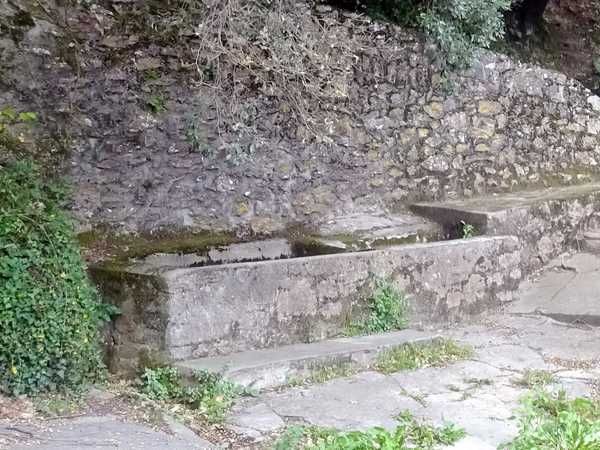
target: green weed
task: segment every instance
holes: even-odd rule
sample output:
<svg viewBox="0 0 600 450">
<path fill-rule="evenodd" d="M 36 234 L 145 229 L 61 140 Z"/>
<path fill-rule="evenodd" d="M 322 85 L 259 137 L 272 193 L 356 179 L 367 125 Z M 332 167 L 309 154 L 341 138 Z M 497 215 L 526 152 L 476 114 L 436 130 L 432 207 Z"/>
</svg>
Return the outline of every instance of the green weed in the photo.
<svg viewBox="0 0 600 450">
<path fill-rule="evenodd" d="M 406 295 L 400 290 L 389 280 L 379 278 L 375 280 L 375 289 L 372 296 L 368 300 L 368 314 L 366 318 L 352 323 L 348 326 L 348 334 L 353 335 L 378 333 L 407 328 L 408 320 L 409 305 Z"/>
<path fill-rule="evenodd" d="M 194 374 L 194 379 L 192 383 L 186 384 L 176 369 L 171 367 L 146 368 L 141 378 L 140 390 L 150 398 L 154 400 L 172 402 L 182 404 L 201 413 L 211 422 L 219 422 L 223 420 L 226 413 L 231 407 L 238 396 L 248 394 L 246 390 L 224 379 L 218 374 L 201 371 Z"/>
<path fill-rule="evenodd" d="M 375 449 L 390 450 L 405 450 L 412 449 L 429 450 L 444 446 L 453 444 L 465 436 L 465 431 L 449 423 L 442 427 L 435 427 L 425 424 L 420 424 L 410 413 L 406 412 L 397 417 L 399 424 L 394 430 L 387 430 L 380 427 L 374 427 L 364 431 L 355 431 L 343 432 L 338 430 L 319 427 L 307 427 L 295 426 L 288 428 L 275 444 L 273 450 L 371 450 Z"/>
<path fill-rule="evenodd" d="M 568 399 L 564 392 L 553 394 L 542 392 L 536 392 L 527 397 L 523 402 L 523 409 L 521 413 L 519 434 L 516 439 L 501 448 L 507 450 L 600 450 L 600 405 L 596 402 L 584 398 Z"/>
<path fill-rule="evenodd" d="M 167 110 L 165 96 L 156 94 L 149 97 L 146 102 L 147 105 L 154 114 L 159 114 Z"/>
<path fill-rule="evenodd" d="M 450 363 L 469 358 L 473 355 L 473 350 L 470 346 L 462 345 L 452 340 L 446 339 L 437 339 L 429 343 L 417 344 L 407 344 L 384 351 L 378 357 L 375 364 L 376 369 L 384 373 L 391 373 L 403 370 L 412 370 L 427 367 L 433 367 L 443 366 Z"/>
<path fill-rule="evenodd" d="M 474 237 L 476 233 L 476 229 L 474 225 L 464 222 L 466 221 L 461 221 L 461 230 L 462 238 L 465 239 L 470 239 Z"/>
</svg>

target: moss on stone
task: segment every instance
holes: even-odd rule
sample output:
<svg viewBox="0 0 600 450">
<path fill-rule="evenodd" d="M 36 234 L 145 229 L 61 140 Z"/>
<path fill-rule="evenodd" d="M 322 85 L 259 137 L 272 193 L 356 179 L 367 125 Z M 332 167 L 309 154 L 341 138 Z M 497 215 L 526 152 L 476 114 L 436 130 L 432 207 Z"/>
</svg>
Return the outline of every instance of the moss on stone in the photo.
<svg viewBox="0 0 600 450">
<path fill-rule="evenodd" d="M 153 235 L 143 234 L 119 234 L 111 230 L 99 228 L 94 230 L 83 232 L 78 235 L 79 242 L 86 253 L 96 253 L 91 256 L 100 256 L 96 259 L 112 261 L 115 265 L 132 258 L 141 258 L 156 253 L 206 253 L 211 247 L 225 246 L 239 241 L 233 234 L 221 232 L 192 232 L 166 233 Z"/>
</svg>

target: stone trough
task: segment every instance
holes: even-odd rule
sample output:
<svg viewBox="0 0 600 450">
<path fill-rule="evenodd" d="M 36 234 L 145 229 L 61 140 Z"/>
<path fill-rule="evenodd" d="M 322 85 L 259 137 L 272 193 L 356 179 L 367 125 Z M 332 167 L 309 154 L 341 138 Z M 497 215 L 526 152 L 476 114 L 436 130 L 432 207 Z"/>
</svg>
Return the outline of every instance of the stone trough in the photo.
<svg viewBox="0 0 600 450">
<path fill-rule="evenodd" d="M 490 310 L 496 310 L 511 300 L 522 279 L 534 268 L 565 250 L 598 214 L 600 185 L 581 186 L 438 204 L 418 204 L 413 208 L 433 222 L 407 215 L 390 225 L 388 218 L 357 216 L 332 222 L 328 233 L 319 238 L 325 244 L 319 246 L 319 252 L 307 255 L 305 246 L 300 250 L 287 239 L 276 239 L 237 244 L 229 248 L 215 248 L 198 254 L 152 255 L 131 261 L 96 265 L 90 272 L 106 300 L 120 307 L 122 313 L 112 324 L 108 349 L 111 369 L 130 372 L 146 360 L 179 361 L 321 341 L 342 336 L 352 318 L 364 311 L 376 277 L 389 279 L 408 295 L 410 303 L 410 327 L 453 322 Z M 484 236 L 429 242 L 422 236 L 451 236 L 460 222 L 472 223 Z M 390 239 L 387 247 L 362 238 L 355 241 L 371 243 L 355 247 L 331 236 L 386 236 L 384 230 L 392 230 L 403 239 Z M 374 230 L 363 230 L 374 221 L 382 226 Z"/>
</svg>

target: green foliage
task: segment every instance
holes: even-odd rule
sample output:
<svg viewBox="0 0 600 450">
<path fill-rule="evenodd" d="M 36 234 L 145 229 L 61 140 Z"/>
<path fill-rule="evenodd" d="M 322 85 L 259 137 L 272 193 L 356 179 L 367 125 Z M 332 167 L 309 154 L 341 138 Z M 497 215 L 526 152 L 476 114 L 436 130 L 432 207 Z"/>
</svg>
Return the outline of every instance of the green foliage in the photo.
<svg viewBox="0 0 600 450">
<path fill-rule="evenodd" d="M 412 370 L 420 368 L 435 366 L 442 366 L 460 360 L 470 358 L 473 354 L 473 350 L 470 346 L 462 345 L 452 340 L 446 339 L 437 339 L 429 343 L 417 344 L 406 344 L 388 350 L 383 352 L 379 355 L 375 364 L 375 368 L 380 371 L 386 373 L 391 373 L 403 370 Z"/>
<path fill-rule="evenodd" d="M 351 324 L 349 327 L 350 334 L 365 334 L 386 332 L 394 330 L 398 330 L 406 328 L 408 321 L 409 304 L 406 295 L 400 290 L 390 281 L 385 279 L 377 278 L 375 281 L 375 289 L 372 296 L 368 300 L 368 308 L 369 312 L 367 318 L 361 321 Z"/>
<path fill-rule="evenodd" d="M 248 393 L 242 388 L 225 380 L 218 374 L 201 371 L 194 374 L 194 382 L 187 385 L 174 367 L 160 367 L 155 369 L 146 368 L 141 378 L 141 391 L 152 399 L 162 401 L 170 401 L 182 404 L 203 414 L 210 422 L 218 422 L 222 421 L 226 413 L 231 407 L 238 396 Z"/>
<path fill-rule="evenodd" d="M 410 413 L 406 412 L 397 417 L 399 424 L 394 430 L 390 431 L 380 427 L 374 427 L 364 431 L 341 432 L 337 430 L 317 427 L 304 427 L 296 426 L 288 428 L 274 446 L 274 450 L 371 450 L 375 449 L 388 450 L 406 450 L 411 449 L 430 450 L 442 446 L 454 444 L 465 436 L 465 431 L 451 424 L 448 424 L 440 428 L 425 424 L 419 424 Z"/>
<path fill-rule="evenodd" d="M 102 366 L 98 343 L 98 331 L 100 323 L 107 319 L 109 311 L 98 302 L 97 295 L 89 281 L 73 233 L 72 224 L 62 209 L 66 191 L 55 184 L 45 184 L 38 167 L 30 163 L 19 162 L 0 169 L 0 330 L 0 390 L 14 394 L 32 393 L 80 385 L 99 376 Z"/>
<path fill-rule="evenodd" d="M 476 229 L 474 225 L 464 222 L 466 221 L 462 221 L 460 222 L 461 226 L 461 230 L 462 238 L 465 239 L 469 239 L 474 237 L 476 232 Z"/>
<path fill-rule="evenodd" d="M 489 48 L 492 43 L 503 35 L 504 31 L 503 13 L 510 8 L 512 0 L 434 0 L 426 12 L 422 13 L 420 17 L 420 23 L 428 35 L 435 41 L 445 57 L 448 64 L 453 67 L 465 67 L 470 66 L 474 51 L 478 48 Z"/>
<path fill-rule="evenodd" d="M 600 450 L 600 405 L 596 402 L 582 398 L 569 400 L 563 391 L 554 395 L 543 392 L 536 392 L 525 399 L 520 424 L 519 434 L 515 440 L 502 448 L 509 450 Z"/>
<path fill-rule="evenodd" d="M 37 114 L 33 112 L 23 112 L 17 113 L 12 107 L 8 106 L 0 110 L 0 133 L 7 132 L 10 125 L 14 125 L 18 123 L 29 123 L 37 121 Z"/>
<path fill-rule="evenodd" d="M 167 110 L 165 97 L 162 95 L 156 94 L 148 97 L 146 104 L 154 114 L 159 114 Z"/>
<path fill-rule="evenodd" d="M 365 2 L 365 8 L 368 15 L 380 20 L 388 20 L 403 26 L 414 27 L 419 27 L 420 14 L 426 11 L 427 2 L 420 0 L 368 0 Z"/>
<path fill-rule="evenodd" d="M 437 44 L 443 55 L 446 64 L 453 68 L 462 68 L 470 65 L 474 51 L 478 48 L 489 48 L 491 44 L 501 37 L 504 31 L 503 13 L 511 7 L 511 0 L 365 0 L 365 7 L 368 14 L 376 18 L 389 20 L 404 26 L 408 26 L 421 29 Z"/>
<path fill-rule="evenodd" d="M 178 371 L 174 368 L 168 367 L 161 367 L 156 369 L 146 368 L 141 378 L 142 383 L 141 388 L 142 392 L 152 399 L 157 400 L 164 400 L 175 399 L 181 397 L 183 393 L 183 389 Z"/>
<path fill-rule="evenodd" d="M 0 109 L 0 162 L 2 162 L 3 158 L 10 155 L 14 156 L 21 153 L 24 153 L 24 139 L 22 134 L 15 136 L 11 131 L 11 127 L 21 124 L 30 124 L 37 121 L 37 114 L 33 112 L 18 112 L 10 105 Z"/>
</svg>

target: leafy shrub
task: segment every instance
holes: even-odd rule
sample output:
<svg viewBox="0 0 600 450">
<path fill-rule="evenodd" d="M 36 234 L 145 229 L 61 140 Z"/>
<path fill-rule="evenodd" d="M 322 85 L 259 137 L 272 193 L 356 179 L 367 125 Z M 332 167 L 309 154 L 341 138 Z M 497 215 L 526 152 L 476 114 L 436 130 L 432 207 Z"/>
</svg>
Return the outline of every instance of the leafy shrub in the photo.
<svg viewBox="0 0 600 450">
<path fill-rule="evenodd" d="M 454 67 L 465 67 L 470 65 L 474 51 L 478 48 L 487 48 L 504 33 L 503 13 L 511 7 L 511 0 L 434 0 L 426 11 L 421 13 L 420 20 L 421 25 L 428 35 L 435 41 L 445 57 L 447 63 Z"/>
<path fill-rule="evenodd" d="M 487 48 L 504 34 L 504 12 L 511 7 L 511 0 L 365 0 L 364 3 L 367 13 L 376 18 L 388 20 L 401 25 L 421 29 L 437 44 L 443 55 L 445 63 L 454 68 L 462 68 L 470 65 L 474 51 L 478 48 Z"/>
<path fill-rule="evenodd" d="M 186 385 L 176 369 L 171 367 L 161 367 L 157 368 L 146 368 L 141 378 L 141 391 L 153 399 L 163 401 L 174 401 L 185 405 L 204 414 L 209 421 L 216 422 L 221 421 L 232 405 L 236 397 L 245 393 L 244 389 L 224 379 L 218 374 L 201 371 L 194 374 L 194 383 Z"/>
<path fill-rule="evenodd" d="M 88 280 L 77 245 L 74 240 L 72 225 L 62 208 L 66 192 L 55 184 L 45 184 L 38 168 L 31 163 L 17 162 L 0 169 L 0 330 L 0 390 L 14 394 L 32 393 L 77 385 L 96 378 L 102 366 L 98 342 L 98 331 L 100 323 L 107 318 L 107 312 L 98 302 L 96 293 Z"/>
<path fill-rule="evenodd" d="M 405 294 L 400 290 L 390 281 L 385 279 L 377 278 L 375 281 L 375 289 L 372 296 L 368 300 L 368 316 L 363 320 L 349 326 L 351 334 L 362 334 L 386 332 L 406 328 L 408 321 L 408 313 L 409 309 L 408 300 Z"/>
</svg>

